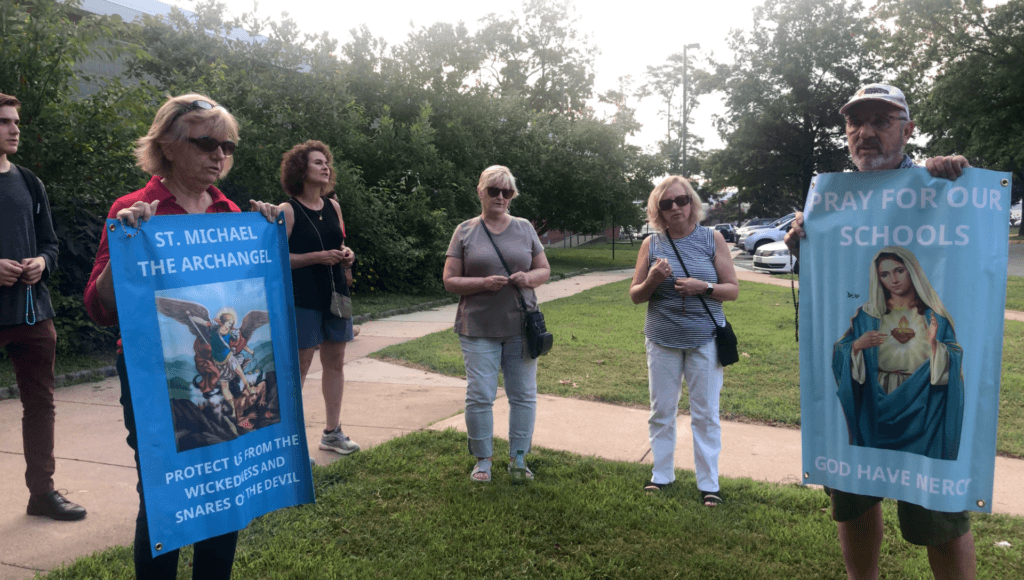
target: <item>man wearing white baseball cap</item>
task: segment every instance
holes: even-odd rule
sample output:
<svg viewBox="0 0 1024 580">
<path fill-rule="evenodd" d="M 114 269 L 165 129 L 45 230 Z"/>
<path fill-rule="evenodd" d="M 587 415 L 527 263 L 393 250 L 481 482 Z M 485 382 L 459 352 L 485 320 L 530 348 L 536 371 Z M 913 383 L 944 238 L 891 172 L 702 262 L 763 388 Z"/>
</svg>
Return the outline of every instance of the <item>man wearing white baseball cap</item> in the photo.
<svg viewBox="0 0 1024 580">
<path fill-rule="evenodd" d="M 850 155 L 859 171 L 871 171 L 901 169 L 915 167 L 914 161 L 903 151 L 915 127 L 904 93 L 899 89 L 885 84 L 875 83 L 861 87 L 839 111 L 844 117 Z M 913 544 L 926 546 L 930 565 L 936 579 L 973 579 L 976 575 L 975 547 L 968 512 L 940 512 L 900 500 L 897 507 L 903 538 Z M 880 498 L 826 489 L 832 502 L 832 517 L 836 521 L 848 577 L 853 580 L 876 579 L 879 575 L 879 559 L 884 530 Z M 965 157 L 957 155 L 936 157 L 926 160 L 925 167 L 932 176 L 956 180 L 969 165 Z M 802 213 L 798 214 L 784 240 L 794 255 L 798 255 L 800 238 L 804 237 Z"/>
</svg>

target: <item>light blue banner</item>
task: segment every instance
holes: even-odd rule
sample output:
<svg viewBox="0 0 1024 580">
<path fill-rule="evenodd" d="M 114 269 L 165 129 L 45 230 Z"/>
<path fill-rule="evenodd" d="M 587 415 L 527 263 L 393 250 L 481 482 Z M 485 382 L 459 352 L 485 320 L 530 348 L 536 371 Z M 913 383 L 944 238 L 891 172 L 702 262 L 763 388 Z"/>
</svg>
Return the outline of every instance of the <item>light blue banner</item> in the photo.
<svg viewBox="0 0 1024 580">
<path fill-rule="evenodd" d="M 1007 276 L 1010 194 L 1010 174 L 970 168 L 956 181 L 931 177 L 924 168 L 900 170 L 819 175 L 812 183 L 804 210 L 806 237 L 801 244 L 800 317 L 801 420 L 804 482 L 860 494 L 900 499 L 941 511 L 991 511 Z"/>
<path fill-rule="evenodd" d="M 222 213 L 195 215 L 156 216 L 137 230 L 125 228 L 116 220 L 107 220 L 112 267 L 122 338 L 138 432 L 138 444 L 153 556 L 205 539 L 243 528 L 254 518 L 274 510 L 314 500 L 303 417 L 287 238 L 283 219 L 272 225 L 257 213 Z"/>
</svg>

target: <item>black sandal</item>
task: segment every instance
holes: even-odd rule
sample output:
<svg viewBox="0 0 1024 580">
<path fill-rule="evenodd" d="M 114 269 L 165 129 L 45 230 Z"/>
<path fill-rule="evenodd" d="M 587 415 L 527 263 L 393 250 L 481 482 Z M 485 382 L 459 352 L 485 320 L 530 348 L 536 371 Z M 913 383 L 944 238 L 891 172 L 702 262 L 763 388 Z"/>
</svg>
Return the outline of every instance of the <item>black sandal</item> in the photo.
<svg viewBox="0 0 1024 580">
<path fill-rule="evenodd" d="M 644 491 L 651 492 L 657 492 L 662 490 L 671 485 L 671 483 L 658 484 L 651 481 L 647 481 L 644 486 Z"/>
<path fill-rule="evenodd" d="M 700 491 L 701 498 L 701 502 L 705 507 L 712 508 L 716 507 L 725 502 L 721 496 L 719 492 L 710 492 Z"/>
</svg>

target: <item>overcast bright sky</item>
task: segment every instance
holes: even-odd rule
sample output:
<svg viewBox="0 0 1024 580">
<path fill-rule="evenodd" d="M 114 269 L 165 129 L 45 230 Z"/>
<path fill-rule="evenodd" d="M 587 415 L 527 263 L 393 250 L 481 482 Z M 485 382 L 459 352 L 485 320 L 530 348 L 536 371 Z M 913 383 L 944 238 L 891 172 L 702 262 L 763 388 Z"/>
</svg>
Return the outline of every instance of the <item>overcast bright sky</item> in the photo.
<svg viewBox="0 0 1024 580">
<path fill-rule="evenodd" d="M 730 61 L 732 55 L 727 46 L 727 38 L 731 28 L 749 28 L 752 22 L 752 10 L 762 0 L 719 0 L 714 2 L 635 0 L 620 3 L 576 0 L 579 32 L 590 35 L 592 42 L 601 51 L 595 63 L 595 95 L 618 86 L 619 76 L 632 75 L 636 87 L 643 83 L 647 65 L 661 65 L 671 53 L 681 52 L 685 44 L 700 43 L 701 50 L 692 52 L 699 59 L 713 52 L 718 59 Z M 302 31 L 316 33 L 326 30 L 343 44 L 349 40 L 349 30 L 365 23 L 375 37 L 383 37 L 391 45 L 403 43 L 411 29 L 410 22 L 417 28 L 440 22 L 455 23 L 462 20 L 471 31 L 477 31 L 479 19 L 492 12 L 503 15 L 521 11 L 520 0 L 442 0 L 438 2 L 395 0 L 380 2 L 297 2 L 293 0 L 259 0 L 260 15 L 277 18 L 286 10 Z M 664 122 L 658 117 L 659 103 L 652 97 L 640 102 L 632 101 L 643 128 L 632 142 L 651 148 L 664 135 Z M 690 132 L 705 138 L 705 147 L 717 148 L 723 146 L 713 128 L 711 116 L 725 111 L 716 99 L 704 97 L 691 117 Z M 252 11 L 252 0 L 224 0 L 233 15 Z M 173 0 L 186 9 L 193 5 L 186 0 Z"/>
</svg>

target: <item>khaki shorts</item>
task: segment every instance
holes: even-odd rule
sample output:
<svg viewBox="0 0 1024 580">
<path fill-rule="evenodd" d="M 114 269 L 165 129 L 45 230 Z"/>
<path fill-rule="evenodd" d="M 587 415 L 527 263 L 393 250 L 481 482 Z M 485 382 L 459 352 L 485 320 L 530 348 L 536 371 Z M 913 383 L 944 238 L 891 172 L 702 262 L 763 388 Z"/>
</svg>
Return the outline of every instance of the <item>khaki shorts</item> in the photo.
<svg viewBox="0 0 1024 580">
<path fill-rule="evenodd" d="M 923 546 L 937 546 L 953 540 L 970 531 L 970 512 L 942 512 L 928 509 L 910 502 L 898 501 L 898 515 L 902 535 L 905 540 L 913 544 Z M 883 498 L 860 495 L 827 488 L 824 490 L 832 499 L 832 518 L 839 523 L 853 520 L 864 514 Z"/>
</svg>

